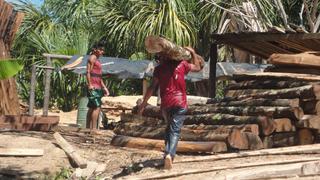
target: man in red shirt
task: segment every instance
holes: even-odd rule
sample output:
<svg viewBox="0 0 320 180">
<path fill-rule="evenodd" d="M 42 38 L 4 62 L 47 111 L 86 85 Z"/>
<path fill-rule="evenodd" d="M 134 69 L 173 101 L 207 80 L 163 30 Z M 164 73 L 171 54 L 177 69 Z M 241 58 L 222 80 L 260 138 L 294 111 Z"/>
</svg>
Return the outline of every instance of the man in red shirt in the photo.
<svg viewBox="0 0 320 180">
<path fill-rule="evenodd" d="M 165 150 L 164 169 L 171 169 L 173 159 L 176 153 L 176 149 L 180 135 L 180 130 L 182 126 L 185 119 L 185 114 L 187 111 L 187 106 L 186 89 L 185 76 L 189 71 L 197 72 L 202 69 L 201 64 L 201 60 L 192 48 L 186 47 L 187 50 L 190 51 L 192 57 L 191 64 L 184 60 L 180 61 L 171 60 L 165 53 L 158 53 L 159 65 L 155 68 L 153 76 L 153 80 L 151 86 L 147 90 L 142 103 L 139 107 L 138 112 L 141 115 L 149 99 L 152 95 L 155 90 L 160 86 L 161 108 L 162 114 L 167 123 L 166 133 L 165 138 Z"/>
</svg>

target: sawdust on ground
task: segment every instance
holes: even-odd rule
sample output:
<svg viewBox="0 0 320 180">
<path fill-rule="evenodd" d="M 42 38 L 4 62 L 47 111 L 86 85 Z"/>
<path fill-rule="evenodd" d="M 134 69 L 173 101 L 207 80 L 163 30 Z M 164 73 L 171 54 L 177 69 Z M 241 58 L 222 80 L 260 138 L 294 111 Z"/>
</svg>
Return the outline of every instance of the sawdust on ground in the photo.
<svg viewBox="0 0 320 180">
<path fill-rule="evenodd" d="M 138 175 L 145 176 L 161 173 L 169 173 L 161 169 L 162 152 L 128 148 L 115 147 L 110 144 L 113 132 L 109 130 L 102 130 L 109 135 L 97 140 L 89 135 L 83 134 L 62 134 L 69 143 L 76 148 L 80 156 L 88 160 L 106 164 L 107 168 L 104 173 L 98 176 L 106 179 L 123 178 L 131 179 Z M 44 149 L 44 157 L 0 157 L 0 170 L 6 170 L 6 169 L 32 177 L 37 177 L 56 173 L 63 167 L 67 168 L 72 166 L 63 150 L 56 146 L 51 133 L 33 132 L 2 132 L 0 135 L 0 147 L 33 148 L 39 148 Z M 263 156 L 213 161 L 175 164 L 174 169 L 170 172 L 181 172 L 185 170 L 223 166 L 252 162 L 263 162 L 275 160 L 300 159 L 311 157 L 319 157 L 319 154 L 311 154 L 309 155 L 291 155 Z M 134 107 L 136 102 L 142 96 L 121 96 L 119 97 L 108 97 L 104 98 L 105 104 L 111 107 L 119 106 Z M 222 179 L 227 175 L 236 171 L 228 169 L 223 171 L 218 171 L 201 174 L 193 174 L 175 178 L 173 179 L 215 179 L 219 177 Z M 75 125 L 77 117 L 77 110 L 69 112 L 49 112 L 50 115 L 60 115 L 60 125 Z M 197 154 L 177 154 L 176 161 L 193 156 L 200 156 Z M 120 113 L 112 112 L 107 113 L 108 118 L 113 116 L 118 117 Z M 149 103 L 156 105 L 156 97 L 152 97 Z M 35 114 L 41 114 L 42 110 L 38 110 Z"/>
</svg>

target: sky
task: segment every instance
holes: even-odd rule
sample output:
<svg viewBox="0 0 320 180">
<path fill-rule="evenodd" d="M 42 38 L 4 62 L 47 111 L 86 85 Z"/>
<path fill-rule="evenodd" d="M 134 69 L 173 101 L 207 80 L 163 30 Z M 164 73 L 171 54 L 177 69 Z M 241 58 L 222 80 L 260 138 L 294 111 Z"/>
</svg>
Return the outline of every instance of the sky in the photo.
<svg viewBox="0 0 320 180">
<path fill-rule="evenodd" d="M 42 4 L 44 0 L 28 0 L 30 1 L 34 4 L 38 5 Z M 11 2 L 19 2 L 16 0 L 6 0 L 4 1 Z"/>
</svg>

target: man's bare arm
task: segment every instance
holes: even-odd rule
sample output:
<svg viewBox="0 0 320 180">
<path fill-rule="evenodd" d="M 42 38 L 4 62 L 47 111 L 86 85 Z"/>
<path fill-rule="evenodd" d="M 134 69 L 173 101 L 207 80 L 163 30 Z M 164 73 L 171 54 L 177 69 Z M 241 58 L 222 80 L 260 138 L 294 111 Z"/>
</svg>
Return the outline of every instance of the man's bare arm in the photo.
<svg viewBox="0 0 320 180">
<path fill-rule="evenodd" d="M 91 83 L 91 74 L 90 74 L 92 70 L 94 64 L 96 60 L 96 57 L 92 55 L 89 57 L 89 59 L 87 65 L 87 72 L 86 74 L 88 86 L 89 89 L 92 89 L 93 87 Z"/>
<path fill-rule="evenodd" d="M 154 77 L 152 81 L 152 83 L 147 89 L 146 93 L 143 98 L 143 102 L 140 105 L 138 109 L 138 114 L 142 114 L 143 111 L 145 106 L 146 106 L 148 101 L 156 89 L 158 88 L 159 84 L 159 79 L 155 77 Z"/>
<path fill-rule="evenodd" d="M 192 57 L 190 65 L 191 66 L 191 70 L 189 71 L 196 72 L 201 71 L 203 67 L 201 65 L 201 60 L 202 60 L 200 56 L 196 54 L 193 48 L 189 47 L 185 47 L 185 49 L 186 49 L 190 52 Z"/>
</svg>

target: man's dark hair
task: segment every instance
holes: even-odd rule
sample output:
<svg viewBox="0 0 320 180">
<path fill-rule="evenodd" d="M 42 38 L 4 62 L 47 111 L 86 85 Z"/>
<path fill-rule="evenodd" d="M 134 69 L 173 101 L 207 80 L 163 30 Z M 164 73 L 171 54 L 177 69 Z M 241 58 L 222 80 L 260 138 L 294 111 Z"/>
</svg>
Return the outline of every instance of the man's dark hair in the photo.
<svg viewBox="0 0 320 180">
<path fill-rule="evenodd" d="M 100 43 L 99 43 L 95 45 L 94 45 L 92 49 L 94 49 L 99 50 L 97 49 L 101 50 L 104 50 L 104 45 Z"/>
</svg>

